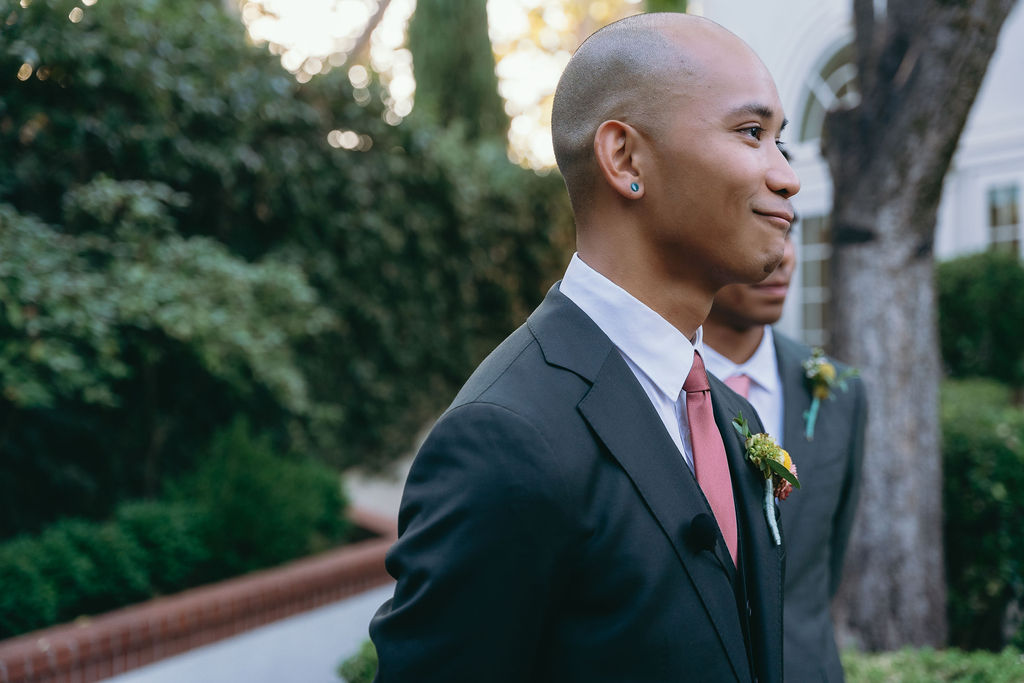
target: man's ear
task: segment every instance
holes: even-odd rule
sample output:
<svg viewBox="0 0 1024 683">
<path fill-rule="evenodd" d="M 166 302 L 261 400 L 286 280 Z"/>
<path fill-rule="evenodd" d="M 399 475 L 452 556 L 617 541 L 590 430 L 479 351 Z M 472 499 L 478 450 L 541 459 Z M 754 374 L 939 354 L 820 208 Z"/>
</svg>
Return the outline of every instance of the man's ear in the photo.
<svg viewBox="0 0 1024 683">
<path fill-rule="evenodd" d="M 632 126 L 616 120 L 609 120 L 602 123 L 597 129 L 594 141 L 595 156 L 605 182 L 626 199 L 637 199 L 643 197 L 645 190 L 642 176 L 636 156 L 637 148 L 642 142 L 639 132 Z"/>
</svg>

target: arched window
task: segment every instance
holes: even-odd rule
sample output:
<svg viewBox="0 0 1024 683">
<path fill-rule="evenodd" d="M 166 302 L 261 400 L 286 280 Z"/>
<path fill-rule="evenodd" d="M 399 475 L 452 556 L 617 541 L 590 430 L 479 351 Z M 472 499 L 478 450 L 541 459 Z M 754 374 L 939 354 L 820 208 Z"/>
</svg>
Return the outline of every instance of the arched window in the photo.
<svg viewBox="0 0 1024 683">
<path fill-rule="evenodd" d="M 829 264 L 832 250 L 830 239 L 830 217 L 827 213 L 809 214 L 802 218 L 798 232 L 800 241 L 798 273 L 800 286 L 799 327 L 801 340 L 810 345 L 827 347 L 830 312 Z M 856 70 L 853 44 L 845 41 L 838 49 L 826 53 L 818 63 L 818 68 L 812 69 L 805 82 L 802 114 L 799 125 L 799 140 L 803 143 L 820 140 L 826 112 L 839 107 L 855 106 L 859 101 L 859 93 L 856 88 Z"/>
<path fill-rule="evenodd" d="M 803 142 L 820 138 L 826 112 L 838 106 L 855 106 L 859 101 L 860 95 L 856 88 L 856 70 L 853 43 L 847 43 L 832 54 L 819 69 L 809 75 L 805 84 L 805 96 L 799 138 Z"/>
</svg>

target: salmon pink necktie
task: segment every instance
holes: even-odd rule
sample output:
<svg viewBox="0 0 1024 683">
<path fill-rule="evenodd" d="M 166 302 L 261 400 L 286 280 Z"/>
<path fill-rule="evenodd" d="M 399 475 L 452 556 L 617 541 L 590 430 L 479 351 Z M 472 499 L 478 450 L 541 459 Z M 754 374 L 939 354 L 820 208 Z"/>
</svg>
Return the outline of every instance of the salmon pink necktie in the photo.
<svg viewBox="0 0 1024 683">
<path fill-rule="evenodd" d="M 751 378 L 745 374 L 736 374 L 725 379 L 724 383 L 735 392 L 744 398 L 749 398 L 749 391 L 751 382 Z"/>
<path fill-rule="evenodd" d="M 686 396 L 686 412 L 690 430 L 695 476 L 711 507 L 734 563 L 738 558 L 737 526 L 729 466 L 722 438 L 714 418 L 709 386 L 704 365 L 699 353 L 695 352 L 692 366 L 683 386 Z"/>
</svg>

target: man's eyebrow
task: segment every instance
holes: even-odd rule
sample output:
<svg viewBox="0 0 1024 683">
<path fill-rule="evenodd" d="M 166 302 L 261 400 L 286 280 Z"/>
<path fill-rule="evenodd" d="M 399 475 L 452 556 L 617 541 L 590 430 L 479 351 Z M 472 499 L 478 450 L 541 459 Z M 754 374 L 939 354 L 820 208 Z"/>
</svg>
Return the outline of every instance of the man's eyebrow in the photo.
<svg viewBox="0 0 1024 683">
<path fill-rule="evenodd" d="M 738 107 L 728 113 L 732 116 L 744 114 L 751 114 L 764 119 L 774 119 L 776 115 L 775 111 L 767 105 L 755 103 L 750 103 Z M 780 132 L 784 130 L 788 124 L 788 119 L 783 118 L 782 124 L 780 128 Z"/>
</svg>

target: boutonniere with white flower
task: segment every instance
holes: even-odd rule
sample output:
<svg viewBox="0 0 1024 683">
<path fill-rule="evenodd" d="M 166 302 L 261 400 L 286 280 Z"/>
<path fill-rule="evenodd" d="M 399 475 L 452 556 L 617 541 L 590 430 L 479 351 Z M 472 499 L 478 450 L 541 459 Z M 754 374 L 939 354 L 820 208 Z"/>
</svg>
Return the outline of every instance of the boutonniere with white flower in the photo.
<svg viewBox="0 0 1024 683">
<path fill-rule="evenodd" d="M 816 421 L 822 400 L 834 398 L 834 389 L 838 388 L 845 392 L 848 388 L 846 380 L 857 375 L 858 371 L 853 368 L 849 368 L 839 375 L 834 365 L 826 358 L 823 349 L 815 347 L 812 351 L 812 356 L 801 363 L 812 395 L 812 402 L 810 408 L 804 412 L 805 426 L 805 436 L 807 440 L 812 440 Z"/>
<path fill-rule="evenodd" d="M 778 528 L 773 505 L 775 497 L 784 502 L 794 487 L 800 488 L 800 483 L 797 477 L 797 469 L 788 452 L 780 447 L 772 436 L 766 433 L 751 434 L 747 423 L 740 413 L 732 422 L 734 427 L 743 439 L 747 458 L 755 465 L 765 478 L 764 511 L 775 545 L 781 545 L 781 536 Z"/>
</svg>

